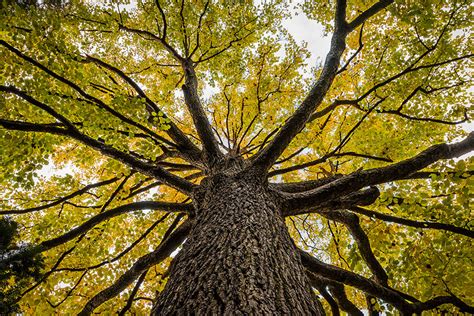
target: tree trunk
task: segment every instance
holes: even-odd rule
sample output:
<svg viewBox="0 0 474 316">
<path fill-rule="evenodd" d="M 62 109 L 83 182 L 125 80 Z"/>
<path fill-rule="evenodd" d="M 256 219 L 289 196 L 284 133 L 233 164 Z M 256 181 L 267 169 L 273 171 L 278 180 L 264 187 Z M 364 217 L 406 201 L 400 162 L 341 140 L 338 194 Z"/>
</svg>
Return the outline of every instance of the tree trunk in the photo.
<svg viewBox="0 0 474 316">
<path fill-rule="evenodd" d="M 196 207 L 196 223 L 182 249 L 173 261 L 168 282 L 152 312 L 153 315 L 185 315 L 189 314 L 206 315 L 257 315 L 281 314 L 304 315 L 324 315 L 321 305 L 312 291 L 283 219 L 280 215 L 279 203 L 267 188 L 249 175 L 226 176 L 221 174 L 207 179 L 201 189 L 194 196 Z"/>
</svg>

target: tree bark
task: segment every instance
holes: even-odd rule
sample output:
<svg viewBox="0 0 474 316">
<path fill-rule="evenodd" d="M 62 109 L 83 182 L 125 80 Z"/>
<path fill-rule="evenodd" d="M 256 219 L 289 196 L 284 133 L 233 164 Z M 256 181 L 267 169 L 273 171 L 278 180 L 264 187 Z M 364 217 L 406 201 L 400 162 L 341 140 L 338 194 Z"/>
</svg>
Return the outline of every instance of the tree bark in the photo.
<svg viewBox="0 0 474 316">
<path fill-rule="evenodd" d="M 186 315 L 190 314 L 203 315 L 269 315 L 281 314 L 304 315 L 323 315 L 324 311 L 311 289 L 310 284 L 280 212 L 278 200 L 268 189 L 248 173 L 232 176 L 220 174 L 205 179 L 200 188 L 194 195 L 196 210 L 196 223 L 182 249 L 173 261 L 170 273 L 170 278 L 152 311 L 152 315 Z"/>
</svg>

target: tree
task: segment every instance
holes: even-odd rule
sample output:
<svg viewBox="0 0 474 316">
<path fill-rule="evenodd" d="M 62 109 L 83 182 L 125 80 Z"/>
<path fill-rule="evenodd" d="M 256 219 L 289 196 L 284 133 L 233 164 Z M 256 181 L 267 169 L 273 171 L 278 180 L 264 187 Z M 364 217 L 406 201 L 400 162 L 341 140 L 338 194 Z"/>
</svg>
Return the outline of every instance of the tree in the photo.
<svg viewBox="0 0 474 316">
<path fill-rule="evenodd" d="M 467 154 L 474 149 L 474 133 L 467 134 L 465 122 L 469 122 L 472 46 L 470 39 L 472 8 L 468 1 L 323 1 L 298 5 L 307 16 L 320 22 L 332 36 L 330 49 L 325 61 L 310 68 L 305 64 L 310 54 L 304 45 L 299 45 L 281 24 L 293 9 L 286 1 L 252 3 L 245 1 L 153 1 L 127 2 L 50 1 L 3 2 L 1 25 L 1 136 L 2 198 L 0 206 L 4 223 L 18 223 L 15 249 L 3 248 L 0 259 L 2 270 L 40 255 L 45 268 L 33 283 L 21 284 L 13 302 L 26 314 L 49 314 L 56 310 L 83 315 L 99 312 L 170 314 L 284 314 L 321 315 L 325 311 L 362 315 L 362 311 L 409 314 L 426 311 L 473 312 L 472 281 L 471 218 L 472 158 Z M 14 278 L 6 281 L 10 287 L 16 284 Z"/>
<path fill-rule="evenodd" d="M 27 287 L 32 277 L 37 282 L 41 276 L 41 269 L 43 268 L 42 255 L 40 254 L 30 254 L 29 256 L 0 265 L 0 283 L 2 290 L 0 294 L 0 312 L 5 315 L 15 312 L 20 312 L 17 302 L 17 297 L 21 292 L 22 288 Z M 11 243 L 17 231 L 17 223 L 7 219 L 2 219 L 0 222 L 0 254 L 12 251 L 18 248 L 16 245 L 12 245 Z"/>
</svg>

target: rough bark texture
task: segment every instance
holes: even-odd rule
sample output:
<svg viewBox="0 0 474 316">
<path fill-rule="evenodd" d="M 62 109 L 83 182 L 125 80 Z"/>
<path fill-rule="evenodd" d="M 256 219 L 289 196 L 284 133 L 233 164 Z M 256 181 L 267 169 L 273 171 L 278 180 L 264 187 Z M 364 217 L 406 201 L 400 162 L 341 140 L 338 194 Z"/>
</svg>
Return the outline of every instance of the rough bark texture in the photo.
<svg viewBox="0 0 474 316">
<path fill-rule="evenodd" d="M 324 314 L 321 306 L 311 289 L 300 260 L 280 213 L 277 201 L 267 189 L 248 174 L 232 176 L 219 174 L 206 179 L 200 191 L 195 193 L 196 209 L 196 223 L 181 251 L 176 257 L 172 266 L 169 280 L 152 312 L 153 315 L 180 315 L 184 314 L 213 315 L 267 315 L 271 314 L 318 315 Z"/>
</svg>

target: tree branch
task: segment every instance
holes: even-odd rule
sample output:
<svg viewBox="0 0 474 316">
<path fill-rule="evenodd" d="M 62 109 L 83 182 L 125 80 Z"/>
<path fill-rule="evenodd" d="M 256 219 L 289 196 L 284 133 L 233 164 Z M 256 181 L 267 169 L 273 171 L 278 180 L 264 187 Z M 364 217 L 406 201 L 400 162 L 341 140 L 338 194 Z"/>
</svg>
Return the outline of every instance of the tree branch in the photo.
<svg viewBox="0 0 474 316">
<path fill-rule="evenodd" d="M 309 280 L 312 287 L 318 290 L 318 291 L 328 303 L 330 305 L 332 314 L 334 316 L 340 316 L 339 307 L 335 300 L 334 299 L 329 293 L 326 289 L 327 283 L 328 280 L 314 274 L 306 270 L 306 274 Z"/>
<path fill-rule="evenodd" d="M 153 177 L 174 188 L 184 193 L 190 195 L 195 185 L 188 181 L 171 173 L 160 167 L 151 165 L 121 151 L 105 144 L 84 134 L 78 132 L 52 126 L 42 124 L 38 124 L 0 119 L 0 126 L 10 130 L 38 132 L 45 132 L 68 137 L 76 140 L 98 151 L 107 156 L 117 160 L 146 175 Z"/>
<path fill-rule="evenodd" d="M 459 308 L 463 312 L 473 313 L 474 307 L 468 305 L 453 295 L 449 296 L 442 296 L 436 297 L 425 302 L 421 302 L 414 298 L 408 295 L 388 287 L 377 283 L 371 280 L 349 271 L 325 263 L 313 257 L 309 254 L 299 249 L 298 250 L 301 257 L 302 263 L 310 272 L 328 279 L 335 282 L 352 286 L 364 292 L 381 299 L 397 308 L 404 315 L 411 315 L 414 313 L 420 313 L 425 310 L 433 309 L 442 304 L 451 304 Z M 410 304 L 407 300 L 414 302 Z"/>
<path fill-rule="evenodd" d="M 436 48 L 439 41 L 438 39 L 435 45 L 428 50 L 418 56 L 413 62 L 400 72 L 376 84 L 360 95 L 357 99 L 351 100 L 336 100 L 330 105 L 324 109 L 311 115 L 308 121 L 312 121 L 317 118 L 321 117 L 333 110 L 338 106 L 343 105 L 351 105 L 356 107 L 357 109 L 362 110 L 358 104 L 378 89 L 410 73 L 423 69 L 438 67 L 447 64 L 465 59 L 472 58 L 474 54 L 469 54 L 456 57 L 442 61 L 416 66 L 420 61 Z M 459 124 L 459 122 L 449 122 L 437 119 L 427 118 L 418 118 L 401 113 L 400 110 L 379 110 L 379 113 L 385 113 L 398 115 L 407 118 L 415 120 L 428 121 L 439 123 L 454 125 L 455 124 Z M 446 88 L 451 88 L 457 86 L 456 84 L 450 86 L 441 88 L 434 88 L 432 92 Z M 426 92 L 431 93 L 430 90 L 425 90 Z M 421 89 L 416 91 L 422 91 Z"/>
<path fill-rule="evenodd" d="M 72 294 L 74 290 L 78 287 L 83 279 L 89 271 L 87 270 L 85 271 L 84 271 L 78 279 L 73 287 L 68 290 L 64 298 L 62 299 L 57 303 L 53 303 L 47 298 L 46 300 L 50 306 L 54 309 L 55 309 L 65 302 L 67 298 L 69 298 Z"/>
<path fill-rule="evenodd" d="M 267 171 L 283 152 L 287 147 L 295 136 L 303 129 L 307 121 L 310 116 L 320 104 L 330 87 L 336 75 L 339 65 L 341 57 L 345 48 L 345 40 L 348 33 L 347 24 L 345 20 L 346 0 L 341 0 L 337 2 L 335 18 L 335 31 L 332 38 L 330 51 L 326 57 L 326 60 L 320 76 L 306 97 L 292 116 L 287 121 L 270 143 L 258 154 L 253 159 L 252 165 L 263 172 Z"/>
<path fill-rule="evenodd" d="M 180 203 L 174 203 L 150 201 L 141 201 L 120 206 L 96 215 L 91 218 L 82 224 L 72 229 L 64 234 L 49 240 L 44 241 L 37 245 L 24 247 L 1 255 L 0 265 L 20 259 L 21 256 L 40 253 L 65 243 L 75 238 L 88 231 L 97 225 L 104 221 L 123 214 L 134 211 L 147 209 L 160 210 L 171 212 L 185 212 L 192 215 L 193 209 L 192 204 Z"/>
<path fill-rule="evenodd" d="M 44 273 L 39 280 L 20 294 L 19 296 L 16 300 L 16 302 L 20 301 L 25 295 L 33 290 L 37 287 L 43 282 L 52 274 L 57 271 L 58 271 L 58 267 L 68 254 L 69 255 L 76 247 L 77 245 L 77 241 L 76 244 L 61 254 L 48 272 Z"/>
<path fill-rule="evenodd" d="M 269 186 L 272 190 L 290 193 L 295 193 L 313 190 L 324 185 L 341 178 L 345 176 L 341 174 L 336 174 L 326 178 L 313 180 L 301 181 L 297 182 L 277 183 L 269 183 Z M 396 180 L 428 179 L 433 175 L 440 176 L 444 174 L 451 175 L 456 175 L 458 172 L 450 172 L 428 171 L 423 172 L 416 172 L 404 177 L 400 178 Z M 467 171 L 462 174 L 467 174 L 467 177 L 474 175 L 474 171 Z M 467 178 L 462 176 L 459 178 Z"/>
<path fill-rule="evenodd" d="M 293 199 L 291 194 L 280 193 L 280 197 L 283 198 L 282 207 L 283 211 L 282 216 L 291 216 L 309 213 L 316 213 L 327 214 L 324 212 L 329 212 L 330 215 L 332 210 L 346 209 L 358 205 L 370 205 L 377 199 L 380 194 L 379 190 L 375 186 L 367 189 L 362 190 L 351 193 L 346 196 L 340 197 L 329 201 L 325 201 L 319 204 L 318 201 L 314 201 L 310 199 L 303 200 L 298 198 Z"/>
<path fill-rule="evenodd" d="M 120 311 L 118 314 L 118 316 L 122 316 L 126 315 L 126 312 L 131 308 L 135 297 L 141 285 L 144 281 L 148 270 L 145 270 L 140 276 L 137 281 L 134 287 L 131 292 L 126 304 Z"/>
<path fill-rule="evenodd" d="M 90 61 L 115 73 L 131 86 L 137 93 L 141 97 L 145 99 L 150 114 L 154 111 L 157 115 L 159 112 L 163 113 L 165 118 L 167 117 L 159 108 L 145 93 L 139 86 L 136 82 L 119 69 L 97 58 L 91 56 L 87 56 L 85 60 Z M 195 160 L 200 151 L 186 136 L 172 121 L 169 122 L 170 127 L 167 131 L 168 135 L 179 145 L 178 149 L 182 151 L 182 152 L 191 156 L 191 158 Z M 159 139 L 164 143 L 169 145 L 175 148 L 177 145 L 163 138 Z"/>
<path fill-rule="evenodd" d="M 407 74 L 422 69 L 437 67 L 443 65 L 453 62 L 472 57 L 472 54 L 457 57 L 447 60 L 423 65 L 415 67 L 421 60 L 436 49 L 457 11 L 462 6 L 459 6 L 452 11 L 448 20 L 442 29 L 435 43 L 430 47 L 425 46 L 426 50 L 416 58 L 405 69 L 383 81 L 376 84 L 365 92 L 358 98 L 355 100 L 336 100 L 331 105 L 320 111 L 313 113 L 308 121 L 312 121 L 317 118 L 321 117 L 333 110 L 338 106 L 344 104 L 352 105 L 361 110 L 360 106 L 358 104 L 359 102 L 378 89 Z M 425 121 L 451 125 L 459 124 L 467 120 L 467 117 L 463 120 L 455 122 L 451 122 L 438 119 L 426 118 L 419 118 L 408 115 L 401 112 L 400 106 L 397 110 L 381 110 L 378 112 L 397 115 L 412 120 Z M 381 0 L 362 14 L 359 16 L 363 17 L 367 14 L 365 13 L 372 14 L 394 1 L 387 1 Z M 418 88 L 414 92 L 423 90 Z M 428 93 L 441 89 L 438 88 Z M 357 22 L 357 18 L 353 21 L 353 22 Z"/>
<path fill-rule="evenodd" d="M 449 296 L 439 296 L 429 300 L 425 302 L 418 302 L 413 304 L 414 312 L 420 314 L 424 311 L 433 309 L 441 305 L 446 304 L 451 304 L 459 308 L 461 312 L 470 314 L 474 314 L 474 307 L 467 304 L 454 295 Z"/>
<path fill-rule="evenodd" d="M 463 141 L 452 144 L 440 144 L 432 146 L 414 157 L 388 166 L 356 172 L 342 177 L 313 190 L 305 192 L 284 195 L 284 198 L 289 201 L 298 209 L 309 207 L 312 205 L 320 205 L 326 202 L 356 191 L 368 186 L 389 182 L 400 179 L 403 179 L 437 161 L 443 159 L 455 158 L 474 150 L 474 132 L 471 132 Z"/>
<path fill-rule="evenodd" d="M 348 27 L 351 31 L 355 29 L 366 21 L 370 18 L 389 5 L 395 1 L 393 0 L 380 0 L 373 5 L 368 9 L 355 18 L 353 21 L 348 24 Z"/>
<path fill-rule="evenodd" d="M 359 34 L 359 46 L 357 50 L 351 55 L 343 66 L 337 71 L 337 75 L 345 71 L 352 61 L 360 52 L 363 48 L 364 45 L 362 40 L 363 36 L 363 29 L 364 25 L 362 24 Z M 309 121 L 313 120 L 311 119 L 312 115 L 309 120 L 311 120 Z"/>
<path fill-rule="evenodd" d="M 371 271 L 375 277 L 376 281 L 381 284 L 386 286 L 388 281 L 388 276 L 387 274 L 376 258 L 371 248 L 369 239 L 366 234 L 363 230 L 360 225 L 359 218 L 354 214 L 352 214 L 346 211 L 339 210 L 337 211 L 330 211 L 318 212 L 322 215 L 328 219 L 337 221 L 344 224 L 350 232 L 352 236 L 356 242 L 362 257 Z"/>
<path fill-rule="evenodd" d="M 149 31 L 136 29 L 128 27 L 120 23 L 119 24 L 119 29 L 131 33 L 147 36 L 149 39 L 154 40 L 162 44 L 165 49 L 169 52 L 171 56 L 175 59 L 176 59 L 181 65 L 184 60 L 184 58 L 171 46 L 166 42 L 165 36 L 159 37 Z"/>
<path fill-rule="evenodd" d="M 109 106 L 102 101 L 95 97 L 87 93 L 76 84 L 69 80 L 59 75 L 53 71 L 44 66 L 32 58 L 24 54 L 6 42 L 0 39 L 0 44 L 19 57 L 28 62 L 32 64 L 36 67 L 40 69 L 52 77 L 65 84 L 74 90 L 82 96 L 119 119 L 124 122 L 137 128 L 143 131 L 153 137 L 153 138 L 160 139 L 160 136 L 145 126 L 138 123 L 133 120 L 126 117 Z"/>
<path fill-rule="evenodd" d="M 254 33 L 255 33 L 255 30 L 251 30 L 249 31 L 245 34 L 241 36 L 237 35 L 243 30 L 247 30 L 246 27 L 250 24 L 255 22 L 258 18 L 259 17 L 255 17 L 250 20 L 237 29 L 233 34 L 234 38 L 227 43 L 214 47 L 212 46 L 198 57 L 196 64 L 199 64 L 207 61 L 220 55 L 232 47 L 234 44 L 246 39 L 247 38 Z M 222 48 L 214 52 L 210 55 L 206 57 L 203 56 L 205 56 L 210 52 L 212 48 L 220 48 L 218 47 L 222 47 Z M 226 45 L 223 47 L 221 46 Z"/>
<path fill-rule="evenodd" d="M 307 253 L 301 250 L 298 250 L 301 256 L 302 264 L 311 272 L 334 281 L 351 286 L 380 298 L 396 307 L 398 309 L 405 312 L 411 312 L 413 309 L 409 303 L 397 291 L 379 284 L 371 280 L 349 271 L 325 263 L 313 257 Z"/>
<path fill-rule="evenodd" d="M 207 12 L 209 5 L 210 1 L 206 1 L 204 8 L 200 15 L 199 14 L 198 25 L 196 31 L 196 44 L 193 50 L 190 52 L 189 56 L 190 60 L 194 54 L 200 46 L 200 38 L 202 23 L 204 17 Z"/>
<path fill-rule="evenodd" d="M 357 306 L 348 299 L 343 285 L 339 283 L 335 282 L 332 282 L 329 286 L 329 290 L 333 296 L 334 296 L 342 310 L 348 313 L 349 315 L 354 316 L 362 316 L 364 315 L 361 310 L 358 309 Z"/>
<path fill-rule="evenodd" d="M 64 267 L 56 270 L 59 271 L 73 271 L 73 272 L 96 269 L 100 267 L 114 262 L 120 259 L 128 253 L 139 243 L 149 235 L 158 224 L 162 223 L 171 213 L 166 213 L 156 221 L 149 227 L 147 229 L 142 235 L 134 241 L 127 247 L 118 254 L 112 258 L 108 258 L 99 263 L 90 266 L 84 267 Z M 181 213 L 176 217 L 181 219 L 180 215 L 185 213 Z"/>
<path fill-rule="evenodd" d="M 191 61 L 187 61 L 183 63 L 183 67 L 185 74 L 185 83 L 182 87 L 186 104 L 191 115 L 197 132 L 205 150 L 207 159 L 212 165 L 214 161 L 219 160 L 222 155 L 218 147 L 217 141 L 214 135 L 210 124 L 203 109 L 197 90 L 198 83 L 194 67 Z"/>
<path fill-rule="evenodd" d="M 318 292 L 319 292 L 328 303 L 330 306 L 332 314 L 332 316 L 340 316 L 339 307 L 339 306 L 332 296 L 330 294 L 325 288 L 326 287 L 320 286 L 322 287 L 317 287 Z"/>
<path fill-rule="evenodd" d="M 0 119 L 0 125 L 6 129 L 11 130 L 31 132 L 41 132 L 53 134 L 58 135 L 67 136 L 68 132 L 67 130 L 57 126 L 63 126 L 62 124 L 58 125 L 59 124 L 48 124 L 34 123 L 19 121 Z"/>
<path fill-rule="evenodd" d="M 349 208 L 349 210 L 355 213 L 361 214 L 368 217 L 378 219 L 386 222 L 395 223 L 407 226 L 425 229 L 432 229 L 448 231 L 466 236 L 467 237 L 474 238 L 474 231 L 469 229 L 448 224 L 432 222 L 422 221 L 416 221 L 385 214 L 362 208 L 360 207 L 354 206 Z"/>
<path fill-rule="evenodd" d="M 65 117 L 59 113 L 49 106 L 43 103 L 38 101 L 22 91 L 13 86 L 6 86 L 0 85 L 0 91 L 14 94 L 18 96 L 33 105 L 43 110 L 52 116 L 58 121 L 62 123 L 66 128 L 72 131 L 78 132 L 77 128 Z"/>
<path fill-rule="evenodd" d="M 303 181 L 297 182 L 275 183 L 269 183 L 269 187 L 274 190 L 283 192 L 292 193 L 296 193 L 300 192 L 309 191 L 331 182 L 342 177 L 343 177 L 342 173 L 333 175 L 333 176 L 321 179 Z"/>
<path fill-rule="evenodd" d="M 216 157 L 220 157 L 221 155 L 218 145 L 203 109 L 197 90 L 197 80 L 193 64 L 191 60 L 183 58 L 180 54 L 165 41 L 164 37 L 159 37 L 147 31 L 139 30 L 130 28 L 120 25 L 120 28 L 133 33 L 145 35 L 159 42 L 171 53 L 173 57 L 179 61 L 182 66 L 185 73 L 186 81 L 182 87 L 186 104 L 194 122 L 194 124 L 208 156 L 207 158 L 211 160 Z"/>
<path fill-rule="evenodd" d="M 158 9 L 160 13 L 161 18 L 163 23 L 163 28 L 161 32 L 161 38 L 166 39 L 167 31 L 167 23 L 166 16 L 163 9 L 162 8 L 160 4 L 159 0 L 155 0 L 155 4 Z"/>
<path fill-rule="evenodd" d="M 325 155 L 319 158 L 305 163 L 294 165 L 284 168 L 273 170 L 268 173 L 268 177 L 279 175 L 290 172 L 300 170 L 306 168 L 326 162 L 329 158 L 334 157 L 343 157 L 347 156 L 352 157 L 357 157 L 379 161 L 389 162 L 393 162 L 390 158 L 380 157 L 370 155 L 353 152 L 336 153 L 337 147 L 336 149 Z"/>
<path fill-rule="evenodd" d="M 365 296 L 366 304 L 368 312 L 368 316 L 379 316 L 380 314 L 376 308 L 377 303 L 377 299 L 373 296 L 369 294 L 366 294 Z"/>
<path fill-rule="evenodd" d="M 87 192 L 91 189 L 110 184 L 115 182 L 120 178 L 115 177 L 108 180 L 103 181 L 92 184 L 87 185 L 80 189 L 70 194 L 60 198 L 56 199 L 52 202 L 41 206 L 23 209 L 11 210 L 0 210 L 0 215 L 21 214 L 38 211 L 50 208 L 60 204 L 71 199 L 75 197 L 83 194 Z M 0 125 L 2 124 L 0 120 Z"/>
<path fill-rule="evenodd" d="M 401 180 L 424 179 L 430 179 L 432 175 L 433 176 L 437 176 L 438 177 L 444 175 L 456 176 L 457 172 L 450 172 L 430 171 L 426 171 L 424 172 L 416 172 L 405 177 L 398 179 Z M 463 172 L 463 174 L 467 174 L 467 177 L 465 177 L 461 175 L 462 176 L 459 177 L 464 179 L 474 175 L 474 170 L 471 170 Z"/>
</svg>

